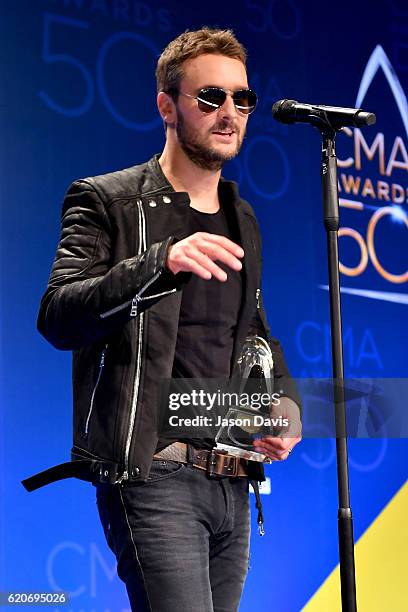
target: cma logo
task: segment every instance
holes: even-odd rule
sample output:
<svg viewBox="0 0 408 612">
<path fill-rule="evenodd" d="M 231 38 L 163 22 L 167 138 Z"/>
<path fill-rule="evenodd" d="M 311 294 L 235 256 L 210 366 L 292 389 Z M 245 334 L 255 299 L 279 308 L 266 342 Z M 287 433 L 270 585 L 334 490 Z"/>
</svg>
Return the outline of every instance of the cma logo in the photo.
<svg viewBox="0 0 408 612">
<path fill-rule="evenodd" d="M 322 377 L 331 376 L 331 342 L 330 327 L 328 323 L 321 324 L 315 321 L 306 320 L 301 323 L 297 329 L 295 338 L 297 350 L 303 361 L 307 363 L 310 370 L 303 369 L 301 376 Z M 344 359 L 351 377 L 353 368 L 361 373 L 361 367 L 367 367 L 371 373 L 374 369 L 383 370 L 383 364 L 371 329 L 366 329 L 355 331 L 351 326 L 344 329 L 343 337 Z"/>
<path fill-rule="evenodd" d="M 380 131 L 372 137 L 368 129 L 363 137 L 362 130 L 345 128 L 344 132 L 352 144 L 352 150 L 348 156 L 343 153 L 338 158 L 339 176 L 338 187 L 341 207 L 348 209 L 347 220 L 352 219 L 354 227 L 340 227 L 339 238 L 343 238 L 347 263 L 340 261 L 340 272 L 347 277 L 361 277 L 369 268 L 374 269 L 381 279 L 395 287 L 408 283 L 408 270 L 406 253 L 408 221 L 406 206 L 408 198 L 406 179 L 408 172 L 408 154 L 404 139 L 408 133 L 408 101 L 400 82 L 383 48 L 377 44 L 368 62 L 363 74 L 356 101 L 356 107 L 361 107 L 374 77 L 381 68 L 395 100 L 405 131 L 404 138 L 400 134 L 393 139 L 389 155 L 386 154 L 386 136 Z M 408 294 L 403 292 L 377 291 L 370 288 L 352 288 L 342 287 L 342 292 L 379 300 L 384 300 L 402 304 L 408 304 Z M 367 168 L 367 162 L 371 162 L 371 173 L 368 177 L 364 172 Z M 342 145 L 348 146 L 348 142 L 343 140 Z"/>
<path fill-rule="evenodd" d="M 82 596 L 87 596 L 95 600 L 102 598 L 102 592 L 108 582 L 111 591 L 114 582 L 118 584 L 115 590 L 114 608 L 110 611 L 109 606 L 104 604 L 103 612 L 126 612 L 130 612 L 124 588 L 117 575 L 117 569 L 116 560 L 109 564 L 96 544 L 91 542 L 88 549 L 74 541 L 62 541 L 51 550 L 47 558 L 46 573 L 49 586 L 55 592 L 61 591 L 69 594 L 69 602 Z M 81 579 L 80 572 L 67 572 L 65 567 L 80 566 L 84 563 L 88 570 L 86 579 Z M 71 576 L 76 575 L 77 579 L 76 584 L 67 585 L 67 575 Z M 119 606 L 122 599 L 123 604 Z"/>
</svg>

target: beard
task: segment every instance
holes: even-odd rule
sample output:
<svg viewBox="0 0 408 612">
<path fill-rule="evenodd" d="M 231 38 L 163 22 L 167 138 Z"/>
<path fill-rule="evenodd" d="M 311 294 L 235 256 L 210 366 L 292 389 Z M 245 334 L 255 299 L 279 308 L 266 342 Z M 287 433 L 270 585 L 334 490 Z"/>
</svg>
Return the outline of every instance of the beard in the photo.
<svg viewBox="0 0 408 612">
<path fill-rule="evenodd" d="M 179 143 L 184 152 L 187 156 L 194 164 L 203 169 L 213 171 L 218 171 L 223 167 L 224 163 L 234 158 L 238 153 L 242 145 L 244 136 L 244 132 L 241 133 L 235 124 L 232 128 L 237 136 L 237 145 L 233 151 L 228 153 L 224 153 L 203 143 L 200 138 L 198 131 L 193 127 L 186 125 L 182 114 L 177 107 L 177 120 L 176 131 Z M 213 127 L 211 131 L 223 130 L 231 127 L 232 125 L 222 122 Z"/>
</svg>

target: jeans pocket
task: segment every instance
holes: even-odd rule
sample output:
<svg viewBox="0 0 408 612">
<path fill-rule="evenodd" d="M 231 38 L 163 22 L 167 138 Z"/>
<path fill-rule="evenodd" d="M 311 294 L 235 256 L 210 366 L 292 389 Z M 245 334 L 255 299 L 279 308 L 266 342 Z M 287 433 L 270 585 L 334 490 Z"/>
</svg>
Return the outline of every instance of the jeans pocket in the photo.
<svg viewBox="0 0 408 612">
<path fill-rule="evenodd" d="M 184 470 L 185 464 L 176 461 L 170 460 L 154 459 L 152 463 L 147 482 L 146 484 L 155 482 L 170 478 L 175 476 Z"/>
</svg>

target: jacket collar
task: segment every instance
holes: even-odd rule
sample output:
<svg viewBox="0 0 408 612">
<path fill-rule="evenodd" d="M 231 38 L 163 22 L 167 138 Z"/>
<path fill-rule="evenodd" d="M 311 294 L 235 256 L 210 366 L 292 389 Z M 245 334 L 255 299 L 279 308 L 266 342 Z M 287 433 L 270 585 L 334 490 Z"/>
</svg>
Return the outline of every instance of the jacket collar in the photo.
<svg viewBox="0 0 408 612">
<path fill-rule="evenodd" d="M 147 168 L 149 176 L 149 191 L 162 191 L 175 192 L 173 187 L 166 177 L 158 161 L 162 153 L 157 153 L 147 163 Z M 222 201 L 229 205 L 233 204 L 237 207 L 244 207 L 244 203 L 240 196 L 237 182 L 228 180 L 221 176 L 218 188 Z M 244 214 L 249 214 L 250 216 L 254 216 L 252 210 L 249 206 L 245 206 Z"/>
<path fill-rule="evenodd" d="M 158 161 L 162 153 L 158 153 L 153 156 L 147 163 L 147 168 L 149 175 L 150 182 L 155 186 L 157 190 L 165 190 L 170 192 L 174 192 L 175 190 L 167 179 Z"/>
</svg>

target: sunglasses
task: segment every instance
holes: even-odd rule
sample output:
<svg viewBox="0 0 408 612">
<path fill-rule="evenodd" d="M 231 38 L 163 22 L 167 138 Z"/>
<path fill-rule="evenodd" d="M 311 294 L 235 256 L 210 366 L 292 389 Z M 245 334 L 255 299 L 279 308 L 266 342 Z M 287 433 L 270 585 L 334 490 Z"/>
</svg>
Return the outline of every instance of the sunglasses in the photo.
<svg viewBox="0 0 408 612">
<path fill-rule="evenodd" d="M 255 109 L 257 102 L 257 95 L 252 89 L 244 89 L 236 91 L 227 90 L 217 87 L 208 87 L 200 90 L 196 96 L 182 92 L 179 92 L 180 94 L 197 100 L 198 108 L 204 113 L 210 113 L 219 109 L 225 102 L 228 94 L 231 94 L 236 110 L 242 114 L 247 115 L 251 114 Z"/>
</svg>

